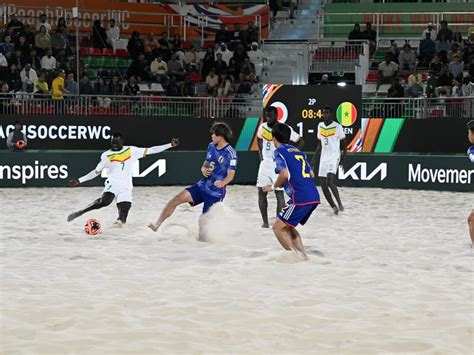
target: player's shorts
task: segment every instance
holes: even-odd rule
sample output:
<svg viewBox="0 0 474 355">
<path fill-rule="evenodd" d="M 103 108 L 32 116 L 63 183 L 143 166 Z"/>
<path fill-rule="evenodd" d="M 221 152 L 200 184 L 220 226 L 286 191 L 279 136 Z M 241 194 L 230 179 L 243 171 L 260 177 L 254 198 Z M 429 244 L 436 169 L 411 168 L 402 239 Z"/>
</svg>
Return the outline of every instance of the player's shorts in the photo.
<svg viewBox="0 0 474 355">
<path fill-rule="evenodd" d="M 281 220 L 286 224 L 295 227 L 299 224 L 304 225 L 308 220 L 312 213 L 316 208 L 319 204 L 297 205 L 292 204 L 290 200 L 285 207 L 279 212 L 278 217 Z"/>
<path fill-rule="evenodd" d="M 319 166 L 318 176 L 321 177 L 326 177 L 330 173 L 337 175 L 339 163 L 339 158 L 334 159 L 326 160 L 321 160 Z"/>
<path fill-rule="evenodd" d="M 109 182 L 109 180 L 106 180 L 105 187 L 103 191 L 104 192 L 109 192 L 114 194 L 117 203 L 124 202 L 132 202 L 132 189 L 128 186 L 122 186 L 119 184 L 114 184 Z"/>
<path fill-rule="evenodd" d="M 207 213 L 212 206 L 216 203 L 222 201 L 224 197 L 215 197 L 205 193 L 198 185 L 199 184 L 195 184 L 185 189 L 191 194 L 193 201 L 194 202 L 190 205 L 192 206 L 196 206 L 202 203 L 204 203 L 203 210 L 203 214 Z"/>
<path fill-rule="evenodd" d="M 258 172 L 257 182 L 256 186 L 259 187 L 263 187 L 269 185 L 273 185 L 277 179 L 278 176 L 279 175 L 275 173 L 275 165 L 274 163 L 270 161 L 270 162 L 264 160 L 260 164 Z M 283 190 L 283 188 L 279 188 L 275 190 Z"/>
</svg>

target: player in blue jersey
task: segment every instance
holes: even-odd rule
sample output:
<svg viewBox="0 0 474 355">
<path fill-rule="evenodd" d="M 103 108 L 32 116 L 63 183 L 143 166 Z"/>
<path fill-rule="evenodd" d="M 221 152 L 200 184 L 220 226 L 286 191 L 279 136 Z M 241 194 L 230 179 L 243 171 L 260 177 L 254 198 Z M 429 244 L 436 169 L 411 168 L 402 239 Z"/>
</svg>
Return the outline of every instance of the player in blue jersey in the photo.
<svg viewBox="0 0 474 355">
<path fill-rule="evenodd" d="M 168 202 L 157 221 L 147 226 L 154 231 L 157 231 L 163 222 L 172 215 L 177 206 L 184 203 L 188 203 L 195 207 L 203 202 L 203 214 L 207 213 L 211 206 L 224 199 L 226 192 L 226 187 L 234 178 L 237 165 L 237 155 L 236 151 L 229 143 L 232 137 L 232 132 L 230 128 L 227 124 L 220 122 L 215 122 L 210 130 L 212 142 L 209 144 L 206 159 L 201 168 L 204 178 L 199 181 L 195 184 L 183 190 Z"/>
<path fill-rule="evenodd" d="M 283 124 L 278 123 L 273 126 L 272 132 L 273 140 L 275 147 L 274 157 L 276 166 L 275 172 L 279 175 L 273 185 L 268 185 L 263 188 L 266 192 L 274 191 L 275 188 L 284 187 L 285 191 L 290 198 L 287 204 L 278 214 L 278 218 L 273 226 L 274 233 L 281 245 L 287 250 L 294 250 L 302 259 L 306 260 L 307 256 L 299 232 L 295 229 L 298 224 L 304 225 L 307 221 L 320 202 L 320 197 L 313 180 L 314 178 L 314 173 L 307 159 L 306 155 L 297 148 L 289 144 L 291 131 L 289 127 Z"/>
<path fill-rule="evenodd" d="M 470 120 L 467 125 L 468 131 L 468 138 L 471 144 L 472 144 L 468 150 L 468 156 L 471 162 L 474 163 L 474 120 Z M 471 241 L 471 248 L 474 244 L 474 210 L 471 210 L 471 212 L 468 218 L 468 222 Z"/>
</svg>

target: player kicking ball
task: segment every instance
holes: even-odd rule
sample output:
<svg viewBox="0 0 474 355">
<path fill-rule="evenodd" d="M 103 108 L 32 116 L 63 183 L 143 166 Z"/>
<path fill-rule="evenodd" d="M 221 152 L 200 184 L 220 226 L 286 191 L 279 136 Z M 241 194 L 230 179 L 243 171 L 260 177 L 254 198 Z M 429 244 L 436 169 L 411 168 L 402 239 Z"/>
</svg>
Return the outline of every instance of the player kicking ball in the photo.
<svg viewBox="0 0 474 355">
<path fill-rule="evenodd" d="M 118 211 L 118 218 L 114 225 L 120 227 L 126 223 L 127 217 L 132 204 L 132 197 L 133 183 L 132 179 L 133 167 L 136 161 L 148 155 L 162 152 L 179 144 L 179 139 L 173 138 L 169 144 L 161 145 L 148 148 L 141 148 L 133 146 L 124 146 L 124 139 L 122 134 L 117 132 L 112 135 L 111 142 L 111 149 L 105 152 L 101 156 L 101 160 L 95 169 L 80 178 L 69 181 L 69 186 L 74 187 L 84 182 L 91 180 L 100 175 L 103 170 L 107 168 L 108 177 L 105 182 L 105 187 L 102 196 L 83 209 L 70 214 L 67 218 L 68 223 L 87 212 L 110 205 L 114 199 L 116 199 Z"/>
<path fill-rule="evenodd" d="M 210 130 L 212 142 L 208 146 L 206 159 L 201 167 L 201 171 L 204 178 L 199 181 L 195 184 L 183 190 L 168 202 L 158 219 L 155 223 L 151 223 L 147 226 L 156 232 L 165 220 L 170 217 L 178 206 L 185 203 L 189 203 L 192 207 L 204 203 L 203 207 L 202 214 L 199 220 L 199 240 L 204 242 L 205 238 L 202 232 L 202 218 L 214 204 L 223 200 L 226 193 L 226 187 L 234 178 L 237 165 L 237 155 L 236 151 L 229 143 L 232 137 L 232 132 L 228 124 L 217 122 L 213 124 Z"/>
<path fill-rule="evenodd" d="M 273 126 L 277 123 L 278 112 L 276 107 L 270 106 L 265 109 L 265 121 L 259 127 L 257 131 L 257 137 L 260 159 L 261 160 L 258 172 L 257 184 L 258 190 L 258 202 L 260 211 L 263 221 L 262 228 L 269 228 L 268 215 L 267 209 L 268 207 L 267 192 L 263 191 L 262 187 L 273 184 L 276 180 L 275 166 L 273 157 L 275 149 L 273 142 L 272 131 Z M 291 129 L 290 141 L 300 149 L 303 147 L 304 143 L 303 139 L 289 126 L 287 126 Z M 275 193 L 277 200 L 277 215 L 283 207 L 285 198 L 283 189 L 276 189 Z"/>
<path fill-rule="evenodd" d="M 336 215 L 341 211 L 344 211 L 336 183 L 336 177 L 339 165 L 342 165 L 346 153 L 347 147 L 345 140 L 346 136 L 341 125 L 332 119 L 332 107 L 326 107 L 322 109 L 323 122 L 319 123 L 317 130 L 317 135 L 318 141 L 316 150 L 310 166 L 313 166 L 317 156 L 321 152 L 318 175 L 320 178 L 322 190 L 326 199 Z M 331 191 L 337 202 L 337 207 L 331 195 Z"/>
<path fill-rule="evenodd" d="M 274 184 L 265 186 L 262 190 L 269 192 L 279 187 L 283 187 L 290 198 L 286 206 L 281 210 L 273 227 L 274 234 L 284 249 L 294 251 L 302 260 L 307 260 L 307 256 L 299 232 L 295 229 L 298 224 L 304 225 L 308 220 L 312 213 L 320 202 L 320 197 L 314 182 L 314 173 L 309 164 L 305 154 L 295 147 L 289 144 L 291 132 L 290 128 L 286 125 L 278 123 L 272 128 L 273 142 L 276 149 L 274 153 L 274 157 L 276 166 L 275 172 L 279 174 Z"/>
</svg>

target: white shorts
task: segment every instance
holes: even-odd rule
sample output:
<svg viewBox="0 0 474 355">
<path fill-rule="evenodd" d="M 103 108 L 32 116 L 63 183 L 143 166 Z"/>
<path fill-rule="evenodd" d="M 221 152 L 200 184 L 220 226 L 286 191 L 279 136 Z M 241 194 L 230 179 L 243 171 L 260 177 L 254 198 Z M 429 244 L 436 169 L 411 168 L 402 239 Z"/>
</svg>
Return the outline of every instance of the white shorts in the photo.
<svg viewBox="0 0 474 355">
<path fill-rule="evenodd" d="M 260 164 L 258 174 L 256 187 L 263 187 L 269 185 L 273 185 L 276 181 L 278 176 L 279 175 L 275 173 L 275 166 L 273 162 L 269 162 L 264 160 Z M 284 190 L 281 188 L 279 188 L 275 190 Z"/>
<path fill-rule="evenodd" d="M 321 177 L 326 177 L 330 173 L 337 175 L 339 163 L 339 159 L 335 159 L 322 161 L 320 162 L 319 167 L 318 176 Z"/>
<path fill-rule="evenodd" d="M 107 179 L 103 192 L 109 192 L 114 194 L 115 195 L 116 203 L 125 202 L 132 202 L 132 188 L 118 184 L 114 184 L 110 183 Z"/>
</svg>

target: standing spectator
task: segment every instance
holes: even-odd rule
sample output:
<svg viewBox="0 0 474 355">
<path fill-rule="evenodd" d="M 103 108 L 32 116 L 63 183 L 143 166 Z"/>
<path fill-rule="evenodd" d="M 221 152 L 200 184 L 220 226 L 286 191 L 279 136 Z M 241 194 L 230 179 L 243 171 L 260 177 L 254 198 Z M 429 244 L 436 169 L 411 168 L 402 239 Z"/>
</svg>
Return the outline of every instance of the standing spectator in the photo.
<svg viewBox="0 0 474 355">
<path fill-rule="evenodd" d="M 109 84 L 109 94 L 114 96 L 118 96 L 123 94 L 122 85 L 119 80 L 119 77 L 116 75 L 115 74 L 112 78 L 111 82 Z"/>
<path fill-rule="evenodd" d="M 438 35 L 439 41 L 438 39 L 436 47 L 436 51 L 440 56 L 440 58 L 443 63 L 447 63 L 447 53 L 449 49 L 449 42 L 447 42 L 446 37 L 444 33 L 439 33 Z"/>
<path fill-rule="evenodd" d="M 452 84 L 454 77 L 449 73 L 449 69 L 447 65 L 443 65 L 441 72 L 438 78 L 437 79 L 437 87 L 435 90 L 435 95 L 439 97 L 442 93 L 447 93 L 445 94 L 449 96 L 452 90 Z"/>
<path fill-rule="evenodd" d="M 1 86 L 0 99 L 0 113 L 5 114 L 13 114 L 14 112 L 14 108 L 13 95 L 9 93 L 9 87 L 7 83 L 3 83 Z"/>
<path fill-rule="evenodd" d="M 431 35 L 430 32 L 427 32 L 424 39 L 420 41 L 419 48 L 419 60 L 421 65 L 424 66 L 428 66 L 436 52 L 436 43 L 431 39 Z"/>
<path fill-rule="evenodd" d="M 92 33 L 92 44 L 94 48 L 107 48 L 107 35 L 105 30 L 102 26 L 100 20 L 95 20 L 93 24 Z"/>
<path fill-rule="evenodd" d="M 367 22 L 363 34 L 363 38 L 368 40 L 369 42 L 369 47 L 370 55 L 372 56 L 375 51 L 376 47 L 377 35 L 376 31 L 372 29 L 372 24 L 371 22 Z"/>
<path fill-rule="evenodd" d="M 168 73 L 170 77 L 172 76 L 176 77 L 176 80 L 181 81 L 183 81 L 185 77 L 185 73 L 183 69 L 183 67 L 178 59 L 176 54 L 173 54 L 169 62 L 167 63 Z"/>
<path fill-rule="evenodd" d="M 432 23 L 428 23 L 427 28 L 422 33 L 421 38 L 424 39 L 426 38 L 426 34 L 429 33 L 430 35 L 430 39 L 434 42 L 435 42 L 437 37 L 437 33 L 435 29 L 434 31 L 433 25 Z"/>
<path fill-rule="evenodd" d="M 405 70 L 406 69 L 410 71 L 412 71 L 415 66 L 416 62 L 416 55 L 409 44 L 405 44 L 399 56 L 399 65 L 401 70 Z"/>
<path fill-rule="evenodd" d="M 108 45 L 112 48 L 115 48 L 114 45 L 120 38 L 120 30 L 118 26 L 116 26 L 116 22 L 113 18 L 109 20 L 109 27 L 106 32 L 107 40 Z"/>
<path fill-rule="evenodd" d="M 215 45 L 217 45 L 221 43 L 228 43 L 229 41 L 229 35 L 230 37 L 229 31 L 227 31 L 225 24 L 221 23 L 219 26 L 219 30 L 216 32 L 215 37 Z"/>
<path fill-rule="evenodd" d="M 137 96 L 139 92 L 139 89 L 137 84 L 136 83 L 136 78 L 133 76 L 132 76 L 128 79 L 128 83 L 125 86 L 124 91 L 124 95 L 131 96 Z"/>
<path fill-rule="evenodd" d="M 99 107 L 106 108 L 110 107 L 111 101 L 111 99 L 106 95 L 109 95 L 109 87 L 105 82 L 104 78 L 103 77 L 99 77 L 97 82 L 94 87 L 95 93 L 96 96 L 97 94 L 97 100 Z"/>
<path fill-rule="evenodd" d="M 360 26 L 357 22 L 354 26 L 353 30 L 349 33 L 348 38 L 350 40 L 359 40 L 364 39 L 364 35 L 360 30 Z"/>
<path fill-rule="evenodd" d="M 217 94 L 217 90 L 219 82 L 219 78 L 215 74 L 215 73 L 214 69 L 211 69 L 208 76 L 206 78 L 206 92 L 211 96 L 215 97 Z"/>
<path fill-rule="evenodd" d="M 34 84 L 34 93 L 41 96 L 42 97 L 49 94 L 49 88 L 48 84 L 45 79 L 45 75 L 43 72 L 39 72 L 38 75 L 38 79 Z"/>
<path fill-rule="evenodd" d="M 448 24 L 446 20 L 445 22 L 444 20 L 440 22 L 441 28 L 438 33 L 436 39 L 437 41 L 441 41 L 441 37 L 443 34 L 446 40 L 446 41 L 451 42 L 453 41 L 453 32 L 448 28 Z"/>
<path fill-rule="evenodd" d="M 217 53 L 216 56 L 217 59 L 214 65 L 214 67 L 216 75 L 220 77 L 221 75 L 226 74 L 228 69 L 227 66 L 226 61 L 225 63 L 222 59 L 222 55 L 221 53 Z"/>
<path fill-rule="evenodd" d="M 242 33 L 240 28 L 240 24 L 236 23 L 235 25 L 234 23 L 234 29 L 230 33 L 229 39 L 231 43 L 231 47 L 234 48 L 234 46 L 238 43 L 242 42 Z"/>
<path fill-rule="evenodd" d="M 28 43 L 27 44 L 25 35 L 20 35 L 17 42 L 15 44 L 15 50 L 19 50 L 23 53 L 21 54 L 26 57 L 26 56 L 30 55 L 30 47 Z"/>
<path fill-rule="evenodd" d="M 65 91 L 69 97 L 69 98 L 73 98 L 70 96 L 75 96 L 79 94 L 79 89 L 78 84 L 75 80 L 74 75 L 73 73 L 69 73 L 67 76 L 67 80 L 66 80 L 64 88 L 65 88 Z"/>
<path fill-rule="evenodd" d="M 140 36 L 139 32 L 135 31 L 133 31 L 132 35 L 128 42 L 127 49 L 131 58 L 134 59 L 138 58 L 139 54 L 144 52 L 144 46 L 143 42 L 140 38 Z"/>
<path fill-rule="evenodd" d="M 458 56 L 461 58 L 462 56 L 462 52 L 460 51 L 458 43 L 454 42 L 451 45 L 451 50 L 447 53 L 447 57 L 448 61 L 449 62 L 453 61 L 453 57 L 457 55 Z"/>
<path fill-rule="evenodd" d="M 47 50 L 51 48 L 51 37 L 47 30 L 45 26 L 40 26 L 40 31 L 36 34 L 35 39 L 35 46 L 40 57 L 44 56 L 47 51 Z"/>
<path fill-rule="evenodd" d="M 41 60 L 41 69 L 45 70 L 49 72 L 56 68 L 57 66 L 57 62 L 55 57 L 53 56 L 52 55 L 52 50 L 50 49 L 48 49 L 46 53 L 47 54 L 43 56 Z"/>
<path fill-rule="evenodd" d="M 379 73 L 379 77 L 377 81 L 377 83 L 376 90 L 377 88 L 377 91 L 381 84 L 391 84 L 395 79 L 396 81 L 398 70 L 398 65 L 390 60 L 390 57 L 387 55 L 384 62 L 381 62 L 378 67 Z"/>
<path fill-rule="evenodd" d="M 2 52 L 7 59 L 11 57 L 10 56 L 14 54 L 15 49 L 15 45 L 12 42 L 11 36 L 7 34 L 7 35 L 4 36 L 3 41 L 5 42 L 1 43 L 0 44 L 0 52 Z"/>
<path fill-rule="evenodd" d="M 31 68 L 31 64 L 30 63 L 26 63 L 24 68 L 23 69 L 20 73 L 21 80 L 22 84 L 22 91 L 30 93 L 32 93 L 34 88 L 34 83 L 39 79 L 35 70 Z"/>
<path fill-rule="evenodd" d="M 249 22 L 248 23 L 247 28 L 246 30 L 242 32 L 242 41 L 245 49 L 249 49 L 252 42 L 259 42 L 259 35 L 258 31 L 255 27 L 253 22 L 251 21 Z"/>
<path fill-rule="evenodd" d="M 190 68 L 193 67 L 197 70 L 199 70 L 199 59 L 197 51 L 196 53 L 196 48 L 192 45 L 187 52 L 185 54 L 185 58 L 186 70 L 190 72 Z"/>
<path fill-rule="evenodd" d="M 432 76 L 438 77 L 440 75 L 443 64 L 440 60 L 440 56 L 437 54 L 435 54 L 432 61 L 430 62 L 429 67 L 429 74 Z"/>
<path fill-rule="evenodd" d="M 16 152 L 20 152 L 24 151 L 27 145 L 27 139 L 26 135 L 22 132 L 22 125 L 20 121 L 16 121 L 15 124 L 15 129 L 11 132 L 10 133 L 7 138 L 7 146 L 10 151 Z M 24 144 L 21 148 L 21 145 L 17 145 L 18 141 L 23 141 Z"/>
<path fill-rule="evenodd" d="M 161 56 L 157 56 L 155 60 L 151 63 L 150 70 L 151 75 L 157 83 L 161 83 L 164 88 L 168 83 L 169 82 L 168 69 L 167 63 L 162 60 Z"/>
<path fill-rule="evenodd" d="M 455 55 L 453 56 L 453 60 L 449 65 L 449 71 L 455 80 L 462 81 L 463 68 L 464 66 L 462 62 L 460 61 L 461 57 L 459 55 Z"/>
<path fill-rule="evenodd" d="M 145 60 L 144 54 L 140 54 L 137 59 L 134 60 L 130 66 L 127 71 L 127 77 L 133 76 L 137 77 L 137 80 L 141 81 L 145 81 L 149 79 L 149 76 L 147 70 L 149 69 Z"/>
<path fill-rule="evenodd" d="M 80 86 L 79 91 L 81 95 L 94 95 L 94 89 L 88 75 L 83 75 L 81 80 L 80 82 Z"/>
<path fill-rule="evenodd" d="M 14 63 L 11 63 L 9 67 L 9 72 L 8 70 L 5 76 L 5 81 L 8 85 L 10 91 L 16 92 L 21 90 L 22 85 L 21 80 L 21 76 Z"/>
<path fill-rule="evenodd" d="M 201 73 L 204 78 L 209 74 L 210 70 L 214 68 L 215 61 L 215 57 L 214 50 L 212 47 L 208 47 L 206 51 L 206 53 L 203 59 L 203 64 L 202 68 Z"/>
<path fill-rule="evenodd" d="M 221 43 L 219 47 L 215 53 L 215 59 L 217 59 L 217 55 L 221 53 L 222 59 L 228 66 L 230 59 L 231 57 L 232 59 L 233 54 L 231 51 L 227 49 L 227 47 L 225 43 Z"/>
<path fill-rule="evenodd" d="M 65 79 L 64 81 L 65 75 L 64 71 L 60 70 L 59 70 L 55 79 L 53 80 L 51 90 L 51 97 L 53 101 L 55 108 L 55 113 L 58 114 L 64 114 L 64 97 L 65 91 L 64 87 Z"/>
<path fill-rule="evenodd" d="M 51 25 L 47 22 L 46 13 L 45 15 L 44 13 L 40 15 L 39 21 L 36 26 L 36 31 L 39 32 L 41 31 L 41 26 L 44 26 L 47 32 L 50 32 L 52 28 L 51 29 Z"/>
<path fill-rule="evenodd" d="M 10 21 L 7 25 L 7 31 L 11 29 L 14 37 L 15 36 L 17 38 L 25 32 L 24 30 L 24 26 L 22 22 L 18 20 L 17 16 L 15 13 L 10 16 Z"/>
</svg>

